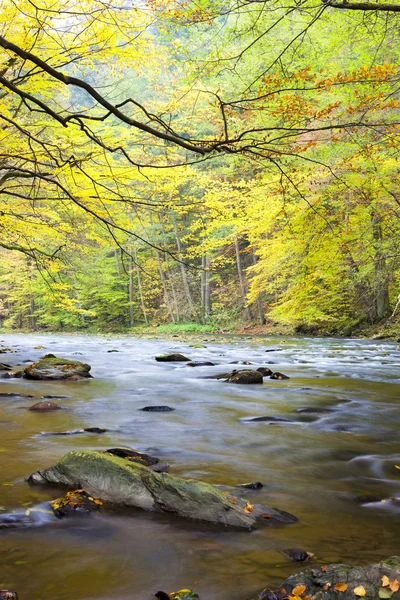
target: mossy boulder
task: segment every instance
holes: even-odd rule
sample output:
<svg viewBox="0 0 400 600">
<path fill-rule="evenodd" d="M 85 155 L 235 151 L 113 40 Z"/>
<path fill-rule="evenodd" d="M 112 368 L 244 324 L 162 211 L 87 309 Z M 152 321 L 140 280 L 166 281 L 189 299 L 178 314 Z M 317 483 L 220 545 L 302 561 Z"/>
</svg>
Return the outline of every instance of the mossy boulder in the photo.
<svg viewBox="0 0 400 600">
<path fill-rule="evenodd" d="M 87 378 L 91 377 L 90 373 L 91 366 L 85 363 L 58 358 L 44 358 L 32 364 L 24 369 L 24 377 L 28 379 L 43 380 L 58 380 Z"/>
<path fill-rule="evenodd" d="M 54 484 L 72 489 L 82 487 L 93 496 L 103 501 L 119 505 L 137 507 L 150 511 L 173 513 L 181 517 L 249 529 L 258 523 L 267 525 L 292 523 L 298 520 L 291 515 L 273 508 L 252 504 L 240 498 L 233 498 L 210 484 L 192 479 L 184 479 L 165 473 L 157 473 L 147 467 L 103 452 L 86 450 L 70 452 L 52 467 L 34 473 L 27 481 L 32 484 Z"/>
<path fill-rule="evenodd" d="M 311 600 L 337 600 L 340 596 L 340 600 L 354 600 L 359 597 L 363 597 L 367 600 L 378 600 L 382 598 L 390 598 L 394 600 L 400 600 L 400 591 L 393 592 L 388 585 L 383 586 L 382 578 L 386 576 L 391 583 L 396 580 L 400 581 L 400 556 L 394 556 L 379 563 L 363 566 L 354 566 L 343 564 L 334 564 L 307 570 L 294 574 L 284 581 L 278 590 L 274 591 L 267 588 L 260 593 L 259 600 L 282 600 L 294 594 L 293 590 L 299 586 L 306 586 L 301 595 L 307 596 Z M 359 594 L 353 592 L 358 589 Z M 334 588 L 340 586 L 338 590 Z"/>
<path fill-rule="evenodd" d="M 168 354 L 156 356 L 155 359 L 158 362 L 186 362 L 190 361 L 190 359 L 179 353 L 171 353 L 173 354 Z"/>
<path fill-rule="evenodd" d="M 233 371 L 227 379 L 227 382 L 239 384 L 263 384 L 263 375 L 258 371 L 248 369 L 250 370 L 245 370 Z"/>
</svg>

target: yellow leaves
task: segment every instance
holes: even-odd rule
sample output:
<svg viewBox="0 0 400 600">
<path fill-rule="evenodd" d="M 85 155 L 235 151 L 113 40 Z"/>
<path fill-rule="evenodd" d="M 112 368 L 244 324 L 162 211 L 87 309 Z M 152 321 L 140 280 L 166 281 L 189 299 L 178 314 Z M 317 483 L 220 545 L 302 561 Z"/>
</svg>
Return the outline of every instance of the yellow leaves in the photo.
<svg viewBox="0 0 400 600">
<path fill-rule="evenodd" d="M 359 597 L 363 597 L 366 595 L 366 591 L 364 587 L 361 585 L 353 589 L 353 593 L 357 596 Z"/>
<path fill-rule="evenodd" d="M 391 581 L 389 579 L 385 574 L 382 578 L 382 587 L 389 587 L 392 592 L 396 592 L 400 589 L 400 585 L 399 580 L 395 579 Z"/>
<path fill-rule="evenodd" d="M 389 586 L 390 582 L 389 578 L 385 575 L 384 575 L 381 580 L 382 582 L 382 587 L 384 587 Z"/>
<path fill-rule="evenodd" d="M 306 586 L 304 585 L 298 585 L 293 588 L 291 595 L 288 596 L 288 600 L 307 600 L 308 597 L 304 596 L 302 596 L 306 590 Z"/>
<path fill-rule="evenodd" d="M 234 498 L 230 497 L 229 496 L 228 500 L 231 504 L 236 505 L 237 505 L 237 501 Z"/>
<path fill-rule="evenodd" d="M 244 511 L 245 513 L 250 514 L 252 513 L 254 509 L 254 505 L 252 504 L 248 501 L 246 507 L 245 505 Z"/>
<path fill-rule="evenodd" d="M 335 584 L 334 589 L 335 591 L 344 592 L 347 590 L 348 586 L 346 583 L 342 582 Z"/>
</svg>

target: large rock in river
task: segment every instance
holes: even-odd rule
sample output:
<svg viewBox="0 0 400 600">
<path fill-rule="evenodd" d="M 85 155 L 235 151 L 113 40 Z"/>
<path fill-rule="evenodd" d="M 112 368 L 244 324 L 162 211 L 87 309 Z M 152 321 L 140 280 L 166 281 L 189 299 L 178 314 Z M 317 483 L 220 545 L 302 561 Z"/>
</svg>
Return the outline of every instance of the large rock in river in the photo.
<svg viewBox="0 0 400 600">
<path fill-rule="evenodd" d="M 85 363 L 58 358 L 45 358 L 34 363 L 24 369 L 24 377 L 29 379 L 42 380 L 61 380 L 75 378 L 90 378 L 91 376 L 89 372 L 91 370 L 91 366 Z"/>
<path fill-rule="evenodd" d="M 278 590 L 274 591 L 266 589 L 260 593 L 259 600 L 282 600 L 292 596 L 301 598 L 307 596 L 308 600 L 355 600 L 360 597 L 365 597 L 366 600 L 378 600 L 382 598 L 400 599 L 400 591 L 392 591 L 398 587 L 395 581 L 400 582 L 400 557 L 394 556 L 380 563 L 363 566 L 352 566 L 344 564 L 334 564 L 308 570 L 294 574 L 284 581 Z"/>
<path fill-rule="evenodd" d="M 252 528 L 257 522 L 268 525 L 292 523 L 298 520 L 291 515 L 273 508 L 252 504 L 240 498 L 233 498 L 207 483 L 190 479 L 182 479 L 166 473 L 157 473 L 145 466 L 105 453 L 87 450 L 70 452 L 52 467 L 35 473 L 27 481 L 32 484 L 58 484 L 72 489 L 82 487 L 95 497 L 103 501 L 125 506 L 135 506 L 149 511 L 168 512 L 187 518 L 244 528 Z"/>
</svg>

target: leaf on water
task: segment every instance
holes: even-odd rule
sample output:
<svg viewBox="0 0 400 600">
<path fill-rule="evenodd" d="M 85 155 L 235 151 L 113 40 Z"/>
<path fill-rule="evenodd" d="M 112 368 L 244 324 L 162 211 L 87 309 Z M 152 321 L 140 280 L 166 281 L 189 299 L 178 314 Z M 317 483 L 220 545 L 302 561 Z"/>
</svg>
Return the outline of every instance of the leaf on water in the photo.
<svg viewBox="0 0 400 600">
<path fill-rule="evenodd" d="M 305 592 L 306 590 L 306 586 L 302 585 L 298 585 L 292 590 L 292 594 L 296 596 L 296 595 L 299 596 Z"/>
<path fill-rule="evenodd" d="M 1 485 L 5 487 L 11 487 L 15 485 L 12 483 L 7 482 L 3 482 Z"/>
<path fill-rule="evenodd" d="M 399 581 L 396 579 L 392 581 L 389 584 L 390 589 L 394 592 L 397 592 L 399 590 L 400 586 Z"/>
<path fill-rule="evenodd" d="M 248 500 L 246 507 L 244 508 L 244 512 L 248 513 L 246 514 L 251 514 L 253 512 L 254 508 L 254 504 L 251 504 Z"/>
<path fill-rule="evenodd" d="M 380 589 L 378 593 L 380 599 L 390 599 L 392 596 L 394 592 L 389 589 L 381 588 Z"/>
<path fill-rule="evenodd" d="M 344 592 L 347 590 L 348 586 L 347 584 L 343 582 L 338 582 L 334 587 L 335 591 Z"/>
<path fill-rule="evenodd" d="M 353 591 L 356 596 L 362 597 L 366 595 L 366 591 L 364 587 L 361 585 L 353 589 Z"/>
<path fill-rule="evenodd" d="M 390 582 L 389 578 L 385 575 L 383 575 L 381 580 L 382 582 L 382 587 L 384 587 L 389 586 Z"/>
</svg>

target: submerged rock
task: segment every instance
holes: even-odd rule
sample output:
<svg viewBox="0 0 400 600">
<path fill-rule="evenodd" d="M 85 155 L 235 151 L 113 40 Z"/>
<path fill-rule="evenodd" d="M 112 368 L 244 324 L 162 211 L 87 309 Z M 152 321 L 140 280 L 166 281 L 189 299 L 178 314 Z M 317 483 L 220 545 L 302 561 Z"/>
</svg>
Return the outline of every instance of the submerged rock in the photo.
<svg viewBox="0 0 400 600">
<path fill-rule="evenodd" d="M 186 366 L 194 367 L 207 366 L 215 366 L 215 364 L 211 362 L 207 361 L 190 361 L 192 362 L 188 362 Z"/>
<path fill-rule="evenodd" d="M 228 382 L 239 384 L 263 384 L 263 375 L 259 371 L 253 370 L 241 370 L 239 371 L 233 371 L 227 379 L 227 383 Z"/>
<path fill-rule="evenodd" d="M 245 488 L 255 490 L 261 489 L 263 486 L 264 485 L 260 482 L 255 482 L 253 483 L 249 483 L 237 484 L 236 488 L 237 487 Z"/>
<path fill-rule="evenodd" d="M 257 417 L 250 417 L 242 419 L 241 420 L 245 422 L 260 422 L 279 423 L 291 423 L 296 422 L 289 419 L 281 417 L 275 416 L 261 416 Z"/>
<path fill-rule="evenodd" d="M 28 409 L 29 411 L 36 412 L 49 412 L 59 410 L 63 408 L 54 402 L 43 401 L 35 404 Z"/>
<path fill-rule="evenodd" d="M 284 555 L 292 561 L 295 562 L 303 562 L 309 560 L 312 556 L 313 555 L 299 548 L 289 548 L 281 551 Z"/>
<path fill-rule="evenodd" d="M 270 379 L 279 380 L 291 379 L 290 378 L 290 377 L 282 373 L 278 372 L 274 372 L 270 377 Z"/>
<path fill-rule="evenodd" d="M 31 395 L 27 395 L 13 392 L 1 392 L 0 394 L 0 398 L 3 397 L 19 397 L 28 398 L 32 398 L 35 396 Z"/>
<path fill-rule="evenodd" d="M 18 600 L 18 596 L 17 592 L 13 591 L 5 590 L 0 590 L 0 600 Z"/>
<path fill-rule="evenodd" d="M 43 359 L 56 358 L 56 356 L 54 354 L 50 353 L 47 354 L 42 357 L 42 361 Z"/>
<path fill-rule="evenodd" d="M 392 600 L 400 600 L 400 591 L 393 592 L 384 578 L 388 578 L 389 582 L 400 581 L 400 557 L 394 556 L 379 563 L 363 566 L 354 566 L 343 564 L 334 564 L 296 573 L 285 580 L 277 591 L 266 589 L 260 593 L 259 600 L 282 600 L 293 595 L 307 596 L 308 600 L 339 600 L 354 600 L 360 596 L 370 600 L 377 600 L 381 598 L 392 598 Z M 300 586 L 302 591 L 298 594 L 292 591 Z"/>
<path fill-rule="evenodd" d="M 182 362 L 182 361 L 186 362 L 190 361 L 190 359 L 181 354 L 177 353 L 173 353 L 173 354 L 160 355 L 155 357 L 156 362 Z"/>
<path fill-rule="evenodd" d="M 92 433 L 99 434 L 107 432 L 108 430 L 104 428 L 96 427 L 88 427 L 90 428 L 86 428 L 73 430 L 61 432 L 42 432 L 41 435 L 46 436 L 59 436 L 74 435 L 88 433 Z"/>
<path fill-rule="evenodd" d="M 11 369 L 13 368 L 9 365 L 5 363 L 0 363 L 0 370 L 4 370 L 6 371 Z"/>
<path fill-rule="evenodd" d="M 156 472 L 168 472 L 169 466 L 167 462 L 160 459 L 138 451 L 132 449 L 116 448 L 111 449 L 107 449 L 105 452 L 112 455 L 117 456 L 126 460 L 140 464 L 145 466 Z"/>
<path fill-rule="evenodd" d="M 91 366 L 85 363 L 58 358 L 46 358 L 36 362 L 24 369 L 24 376 L 29 379 L 44 380 L 60 380 L 82 378 L 90 378 L 91 376 L 89 372 L 91 370 Z"/>
<path fill-rule="evenodd" d="M 147 412 L 167 412 L 174 411 L 175 409 L 165 405 L 160 405 L 162 406 L 147 406 L 139 409 L 139 410 Z"/>
<path fill-rule="evenodd" d="M 53 466 L 47 469 L 33 473 L 27 481 L 31 484 L 54 484 L 74 488 L 83 486 L 87 492 L 104 501 L 119 505 L 137 507 L 150 511 L 173 513 L 181 517 L 242 528 L 250 528 L 260 522 L 268 525 L 293 523 L 297 520 L 294 516 L 279 510 L 259 505 L 254 505 L 244 499 L 230 497 L 208 483 L 175 477 L 166 473 L 156 473 L 147 467 L 104 452 L 86 450 L 69 452 Z"/>
</svg>

